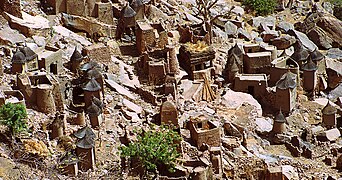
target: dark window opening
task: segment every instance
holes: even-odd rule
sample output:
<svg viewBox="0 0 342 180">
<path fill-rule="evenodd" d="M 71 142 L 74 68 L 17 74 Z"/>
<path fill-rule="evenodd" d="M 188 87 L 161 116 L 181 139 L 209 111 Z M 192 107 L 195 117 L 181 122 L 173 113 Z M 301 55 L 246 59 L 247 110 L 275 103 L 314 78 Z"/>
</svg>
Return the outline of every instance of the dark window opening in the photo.
<svg viewBox="0 0 342 180">
<path fill-rule="evenodd" d="M 248 93 L 253 96 L 254 96 L 254 86 L 248 86 Z"/>
<path fill-rule="evenodd" d="M 57 64 L 51 64 L 50 67 L 50 73 L 57 74 Z"/>
</svg>

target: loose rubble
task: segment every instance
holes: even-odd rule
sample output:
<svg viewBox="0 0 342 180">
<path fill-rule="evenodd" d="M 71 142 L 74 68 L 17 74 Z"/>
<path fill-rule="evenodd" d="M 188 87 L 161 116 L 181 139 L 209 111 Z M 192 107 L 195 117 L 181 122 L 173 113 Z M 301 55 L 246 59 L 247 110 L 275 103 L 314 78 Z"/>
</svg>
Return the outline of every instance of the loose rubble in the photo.
<svg viewBox="0 0 342 180">
<path fill-rule="evenodd" d="M 326 1 L 277 1 L 277 11 L 271 15 L 255 17 L 240 1 L 215 1 L 165 0 L 155 1 L 135 0 L 131 1 L 61 0 L 35 1 L 31 0 L 0 0 L 0 106 L 9 103 L 26 105 L 29 131 L 11 140 L 7 127 L 0 125 L 0 179 L 140 179 L 143 172 L 135 161 L 129 162 L 120 156 L 119 148 L 137 139 L 136 129 L 146 130 L 153 126 L 169 124 L 182 136 L 178 150 L 180 154 L 173 173 L 160 169 L 154 178 L 161 179 L 337 179 L 342 177 L 342 25 L 340 9 Z"/>
</svg>

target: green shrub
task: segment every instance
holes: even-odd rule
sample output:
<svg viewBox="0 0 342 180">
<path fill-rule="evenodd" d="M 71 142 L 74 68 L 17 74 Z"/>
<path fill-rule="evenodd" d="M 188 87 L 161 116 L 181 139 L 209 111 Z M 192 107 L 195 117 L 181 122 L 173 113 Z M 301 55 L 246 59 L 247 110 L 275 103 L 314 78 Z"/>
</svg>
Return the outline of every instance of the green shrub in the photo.
<svg viewBox="0 0 342 180">
<path fill-rule="evenodd" d="M 334 6 L 333 10 L 333 12 L 334 10 L 333 15 L 340 20 L 342 20 L 342 10 L 341 12 L 342 6 L 342 0 L 326 0 L 329 2 Z"/>
<path fill-rule="evenodd" d="M 247 6 L 247 7 L 252 9 L 252 10 L 256 11 L 257 15 L 267 15 L 273 13 L 277 4 L 277 1 L 275 0 L 244 0 L 243 3 L 243 5 Z"/>
<path fill-rule="evenodd" d="M 160 167 L 167 168 L 171 172 L 175 171 L 174 170 L 176 158 L 180 155 L 177 151 L 178 144 L 176 142 L 181 140 L 180 135 L 176 132 L 165 126 L 162 126 L 158 129 L 154 129 L 138 134 L 136 142 L 131 142 L 128 146 L 124 146 L 120 147 L 121 157 L 128 157 L 132 160 L 133 159 L 138 159 L 141 164 L 147 171 L 154 172 Z"/>
<path fill-rule="evenodd" d="M 14 135 L 23 131 L 27 130 L 27 123 L 26 119 L 27 115 L 25 106 L 21 104 L 17 104 L 7 103 L 0 107 L 0 123 L 4 125 L 8 126 L 12 134 L 13 135 Z"/>
</svg>

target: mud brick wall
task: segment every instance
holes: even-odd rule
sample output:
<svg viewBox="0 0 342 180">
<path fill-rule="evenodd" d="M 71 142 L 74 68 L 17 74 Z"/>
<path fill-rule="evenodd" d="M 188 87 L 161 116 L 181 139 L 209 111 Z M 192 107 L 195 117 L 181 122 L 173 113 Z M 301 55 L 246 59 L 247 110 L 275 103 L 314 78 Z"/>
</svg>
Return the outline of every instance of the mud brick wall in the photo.
<svg viewBox="0 0 342 180">
<path fill-rule="evenodd" d="M 103 63 L 105 64 L 111 62 L 111 57 L 109 48 L 104 45 L 105 44 L 100 43 L 99 44 L 95 44 L 87 47 L 83 50 L 85 50 L 85 54 L 87 55 L 89 59 L 94 61 L 98 63 Z"/>
</svg>

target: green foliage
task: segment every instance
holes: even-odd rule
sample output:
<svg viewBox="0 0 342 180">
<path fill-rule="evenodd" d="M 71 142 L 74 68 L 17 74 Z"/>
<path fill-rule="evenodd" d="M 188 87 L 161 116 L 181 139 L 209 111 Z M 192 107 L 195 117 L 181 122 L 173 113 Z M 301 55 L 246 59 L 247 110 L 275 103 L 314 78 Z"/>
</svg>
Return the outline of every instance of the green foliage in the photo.
<svg viewBox="0 0 342 180">
<path fill-rule="evenodd" d="M 176 159 L 179 155 L 177 148 L 178 144 L 176 142 L 181 140 L 180 135 L 176 132 L 165 126 L 162 126 L 158 129 L 154 129 L 138 134 L 136 142 L 131 142 L 128 146 L 124 146 L 120 147 L 121 155 L 123 157 L 128 157 L 132 159 L 138 158 L 140 162 L 147 171 L 154 172 L 160 167 L 167 168 L 171 173 L 174 169 Z"/>
<path fill-rule="evenodd" d="M 337 6 L 342 7 L 342 0 L 328 0 L 328 2 L 329 2 L 335 6 Z"/>
<path fill-rule="evenodd" d="M 256 11 L 257 15 L 267 15 L 273 13 L 277 4 L 277 1 L 275 0 L 244 0 L 243 3 L 243 5 L 247 6 L 247 7 L 252 9 Z"/>
<path fill-rule="evenodd" d="M 27 130 L 27 123 L 26 119 L 27 115 L 25 106 L 21 104 L 17 104 L 7 103 L 0 107 L 0 123 L 9 127 L 11 132 L 13 135 L 17 133 L 19 133 L 25 130 Z"/>
</svg>

